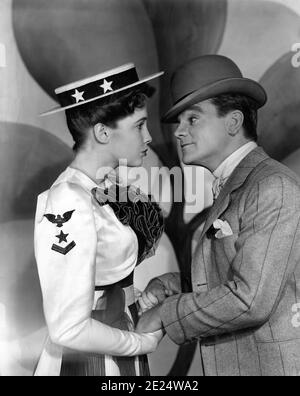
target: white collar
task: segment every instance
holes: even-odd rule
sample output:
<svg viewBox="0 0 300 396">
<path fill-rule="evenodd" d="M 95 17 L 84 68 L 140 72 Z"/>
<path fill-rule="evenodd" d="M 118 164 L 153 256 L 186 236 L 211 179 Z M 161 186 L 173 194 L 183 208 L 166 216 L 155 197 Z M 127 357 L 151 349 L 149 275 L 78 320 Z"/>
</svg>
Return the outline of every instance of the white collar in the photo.
<svg viewBox="0 0 300 396">
<path fill-rule="evenodd" d="M 105 175 L 105 178 L 101 181 L 95 181 L 89 176 L 80 169 L 69 166 L 59 177 L 54 184 L 58 184 L 64 181 L 73 182 L 73 183 L 81 185 L 85 190 L 90 192 L 92 189 L 100 187 L 105 188 L 109 188 L 115 184 L 125 187 L 123 179 L 117 174 L 113 171 Z"/>
<path fill-rule="evenodd" d="M 76 168 L 73 168 L 69 166 L 58 178 L 54 184 L 55 185 L 59 184 L 63 182 L 68 182 L 77 184 L 82 186 L 86 191 L 91 192 L 92 188 L 98 187 L 98 184 L 90 178 L 90 177 L 80 170 Z"/>
<path fill-rule="evenodd" d="M 259 146 L 253 141 L 247 143 L 241 147 L 224 160 L 219 166 L 213 173 L 214 177 L 220 179 L 228 179 L 234 170 L 243 159 L 252 151 Z"/>
</svg>

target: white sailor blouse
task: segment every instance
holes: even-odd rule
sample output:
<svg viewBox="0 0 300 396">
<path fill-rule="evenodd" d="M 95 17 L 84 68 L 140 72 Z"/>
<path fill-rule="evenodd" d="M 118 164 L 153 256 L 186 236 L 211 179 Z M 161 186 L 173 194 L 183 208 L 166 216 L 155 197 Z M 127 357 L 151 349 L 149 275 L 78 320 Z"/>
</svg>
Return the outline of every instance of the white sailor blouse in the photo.
<svg viewBox="0 0 300 396">
<path fill-rule="evenodd" d="M 159 240 L 163 229 L 156 230 L 155 241 L 150 242 L 149 249 L 141 249 L 139 245 L 139 234 L 133 230 L 131 220 L 127 217 L 121 218 L 121 212 L 116 216 L 117 209 L 101 200 L 103 194 L 96 183 L 79 170 L 69 167 L 60 176 L 50 189 L 38 197 L 35 225 L 35 252 L 43 299 L 44 312 L 49 334 L 36 370 L 36 375 L 60 375 L 63 352 L 64 348 L 86 353 L 103 354 L 110 356 L 135 356 L 149 353 L 155 350 L 161 337 L 160 333 L 140 335 L 133 332 L 117 329 L 93 319 L 91 315 L 99 300 L 95 287 L 100 289 L 118 282 L 132 274 L 136 265 L 143 260 Z M 145 240 L 151 241 L 151 235 Z M 113 369 L 111 374 L 117 374 Z"/>
</svg>

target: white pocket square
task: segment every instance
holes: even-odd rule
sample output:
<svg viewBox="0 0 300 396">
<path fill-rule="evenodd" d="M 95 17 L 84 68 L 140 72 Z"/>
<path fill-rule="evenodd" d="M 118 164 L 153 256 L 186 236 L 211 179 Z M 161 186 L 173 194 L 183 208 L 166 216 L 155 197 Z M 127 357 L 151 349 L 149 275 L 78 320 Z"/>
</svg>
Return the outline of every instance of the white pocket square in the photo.
<svg viewBox="0 0 300 396">
<path fill-rule="evenodd" d="M 215 235 L 216 238 L 218 239 L 222 239 L 229 236 L 233 235 L 232 229 L 227 221 L 223 221 L 219 219 L 218 219 L 213 223 L 213 227 L 217 230 L 218 230 Z"/>
</svg>

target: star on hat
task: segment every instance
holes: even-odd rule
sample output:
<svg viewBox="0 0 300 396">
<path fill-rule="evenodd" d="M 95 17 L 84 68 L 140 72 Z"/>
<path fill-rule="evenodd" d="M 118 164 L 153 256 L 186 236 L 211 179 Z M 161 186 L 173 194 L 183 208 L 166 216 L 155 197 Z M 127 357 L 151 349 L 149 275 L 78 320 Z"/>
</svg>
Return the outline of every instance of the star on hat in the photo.
<svg viewBox="0 0 300 396">
<path fill-rule="evenodd" d="M 105 94 L 106 93 L 109 91 L 113 91 L 112 86 L 111 88 L 113 81 L 108 81 L 105 79 L 104 78 L 104 82 L 101 86 L 100 84 L 100 87 L 103 88 Z"/>
<path fill-rule="evenodd" d="M 73 82 L 55 89 L 55 93 L 59 104 L 59 106 L 41 114 L 43 116 L 53 114 L 60 111 L 64 111 L 105 98 L 111 95 L 116 94 L 122 95 L 122 91 L 127 91 L 156 78 L 162 76 L 165 72 L 159 72 L 140 79 L 135 66 L 133 62 L 84 79 Z"/>
<path fill-rule="evenodd" d="M 83 98 L 83 94 L 85 93 L 84 91 L 80 92 L 79 92 L 76 88 L 75 93 L 76 94 L 70 95 L 76 99 L 76 103 L 80 103 L 78 102 L 83 101 L 86 99 Z"/>
</svg>

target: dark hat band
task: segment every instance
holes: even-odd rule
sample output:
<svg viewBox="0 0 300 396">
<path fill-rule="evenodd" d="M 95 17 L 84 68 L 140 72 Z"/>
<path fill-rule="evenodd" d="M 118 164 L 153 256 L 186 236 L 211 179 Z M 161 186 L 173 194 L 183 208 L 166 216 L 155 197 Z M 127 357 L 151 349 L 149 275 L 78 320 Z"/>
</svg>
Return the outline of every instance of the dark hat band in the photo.
<svg viewBox="0 0 300 396">
<path fill-rule="evenodd" d="M 120 73 L 103 78 L 67 91 L 57 94 L 58 101 L 62 107 L 66 107 L 78 104 L 90 100 L 94 98 L 108 93 L 112 93 L 129 85 L 137 83 L 139 79 L 137 72 L 135 68 L 130 69 Z"/>
</svg>

